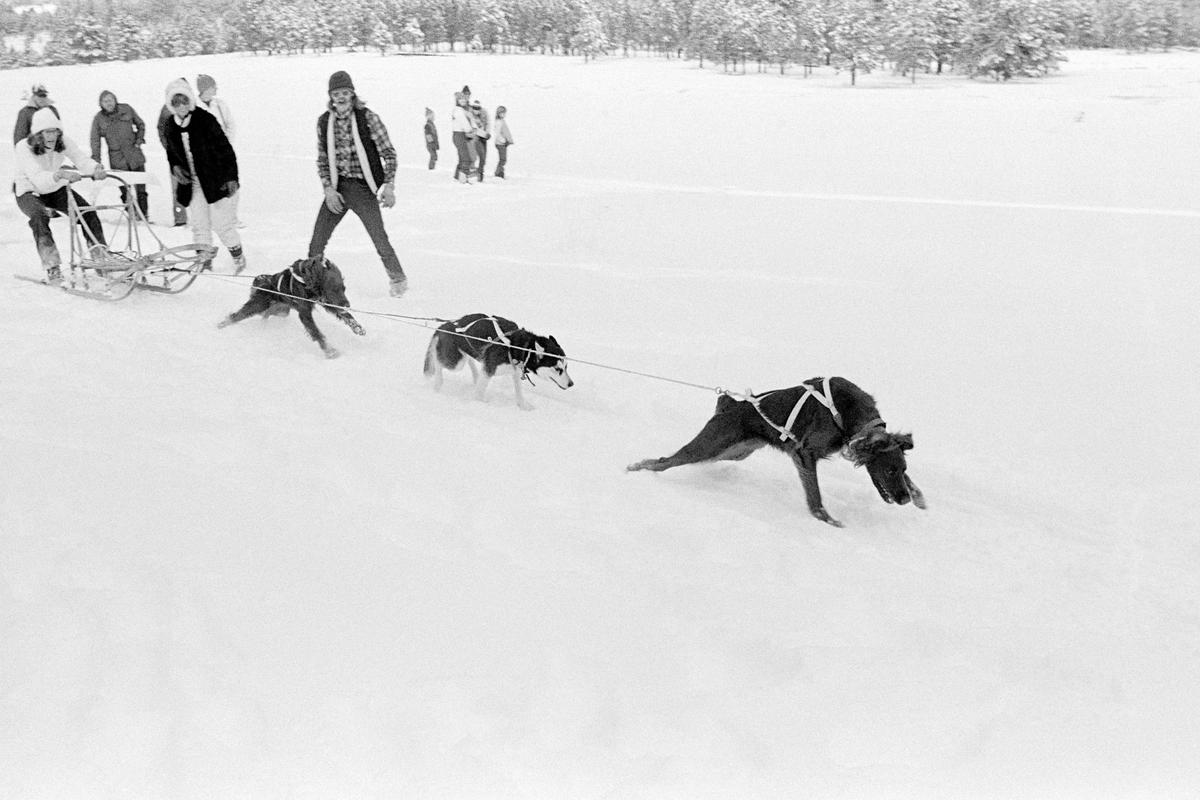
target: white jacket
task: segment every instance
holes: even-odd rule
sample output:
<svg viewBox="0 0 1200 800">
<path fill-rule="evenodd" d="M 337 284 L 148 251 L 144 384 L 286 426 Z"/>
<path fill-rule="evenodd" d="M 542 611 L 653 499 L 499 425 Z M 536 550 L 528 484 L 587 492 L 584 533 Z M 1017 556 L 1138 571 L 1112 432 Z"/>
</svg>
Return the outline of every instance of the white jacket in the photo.
<svg viewBox="0 0 1200 800">
<path fill-rule="evenodd" d="M 15 191 L 18 196 L 28 192 L 34 192 L 40 195 L 49 194 L 68 184 L 69 180 L 55 179 L 54 174 L 68 159 L 81 174 L 90 177 L 98 166 L 97 162 L 93 161 L 88 153 L 77 146 L 70 138 L 60 134 L 64 145 L 63 152 L 48 151 L 39 156 L 34 154 L 27 140 L 23 139 L 16 144 L 14 150 L 14 171 Z"/>
<path fill-rule="evenodd" d="M 470 133 L 472 129 L 472 125 L 471 116 L 468 110 L 456 105 L 452 110 L 451 119 L 451 126 L 452 132 L 457 132 Z"/>
</svg>

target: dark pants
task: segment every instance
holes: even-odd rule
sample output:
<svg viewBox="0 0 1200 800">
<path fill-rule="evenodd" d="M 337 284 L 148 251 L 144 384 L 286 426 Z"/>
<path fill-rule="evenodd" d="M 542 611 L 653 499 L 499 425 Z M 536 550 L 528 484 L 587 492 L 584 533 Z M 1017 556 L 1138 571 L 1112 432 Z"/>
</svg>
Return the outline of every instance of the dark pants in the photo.
<svg viewBox="0 0 1200 800">
<path fill-rule="evenodd" d="M 484 172 L 487 156 L 488 139 L 481 137 L 475 137 L 475 147 L 478 160 L 478 178 L 481 182 L 484 176 Z"/>
<path fill-rule="evenodd" d="M 42 196 L 30 191 L 17 197 L 18 208 L 29 217 L 29 225 L 32 231 L 37 249 L 44 269 L 61 265 L 61 259 L 50 229 L 49 222 L 51 211 L 56 211 L 64 215 L 68 214 L 68 190 L 79 206 L 87 205 L 87 201 L 68 187 L 63 187 L 51 193 Z M 85 232 L 85 241 L 88 246 L 95 244 L 106 244 L 103 228 L 98 216 L 94 211 L 81 212 L 79 225 Z"/>
<path fill-rule="evenodd" d="M 497 144 L 496 148 L 498 155 L 498 161 L 495 173 L 495 177 L 505 178 L 505 167 L 507 159 L 507 154 L 508 144 Z"/>
<path fill-rule="evenodd" d="M 465 178 L 469 175 L 473 167 L 474 160 L 472 154 L 467 134 L 465 132 L 457 131 L 453 133 L 453 141 L 458 153 L 458 164 L 456 168 L 455 176 L 456 180 L 460 174 Z"/>
<path fill-rule="evenodd" d="M 136 184 L 131 187 L 124 186 L 120 186 L 120 192 L 122 203 L 126 205 L 130 187 L 134 189 L 137 205 L 144 217 L 148 217 L 148 197 L 145 184 Z"/>
<path fill-rule="evenodd" d="M 431 170 L 435 169 L 438 156 L 438 150 L 432 145 L 427 145 L 427 149 L 430 157 L 428 165 L 428 169 Z"/>
<path fill-rule="evenodd" d="M 375 194 L 364 180 L 351 178 L 340 178 L 336 189 L 343 197 L 343 211 L 335 215 L 322 200 L 314 227 L 308 251 L 308 257 L 323 255 L 331 235 L 348 211 L 353 211 L 359 217 L 372 241 L 390 279 L 395 280 L 405 277 L 404 272 L 384 228 L 379 202 Z"/>
</svg>

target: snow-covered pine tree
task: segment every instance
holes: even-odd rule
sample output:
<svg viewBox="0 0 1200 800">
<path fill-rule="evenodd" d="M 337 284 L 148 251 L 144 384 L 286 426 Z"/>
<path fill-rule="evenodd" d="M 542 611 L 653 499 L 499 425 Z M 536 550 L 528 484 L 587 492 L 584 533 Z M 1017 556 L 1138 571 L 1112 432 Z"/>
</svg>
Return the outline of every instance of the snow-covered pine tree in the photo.
<svg viewBox="0 0 1200 800">
<path fill-rule="evenodd" d="M 65 44 L 71 55 L 71 63 L 92 63 L 105 60 L 107 52 L 107 29 L 93 13 L 87 12 L 76 16 L 68 23 L 65 33 Z"/>
<path fill-rule="evenodd" d="M 930 0 L 930 12 L 934 23 L 933 36 L 933 58 L 936 63 L 936 74 L 942 74 L 944 67 L 953 63 L 955 58 L 960 54 L 969 35 L 968 22 L 970 18 L 970 10 L 965 0 Z"/>
<path fill-rule="evenodd" d="M 417 47 L 423 45 L 425 40 L 425 35 L 421 28 L 419 21 L 414 16 L 408 19 L 400 35 L 400 44 L 408 46 L 411 52 L 416 52 Z"/>
<path fill-rule="evenodd" d="M 498 45 L 502 45 L 506 42 L 508 31 L 508 20 L 500 0 L 482 0 L 479 10 L 476 25 L 476 33 L 479 37 L 484 48 L 490 51 L 496 50 Z"/>
<path fill-rule="evenodd" d="M 1058 62 L 1065 59 L 1062 50 L 1063 35 L 1059 31 L 1054 6 L 1046 0 L 988 0 L 978 10 L 971 24 L 972 35 L 967 45 L 968 58 L 965 66 L 971 76 L 986 75 L 998 80 L 1007 80 L 1017 76 L 1040 77 L 1057 68 Z"/>
<path fill-rule="evenodd" d="M 886 28 L 884 36 L 886 44 L 886 53 L 898 72 L 911 75 L 911 79 L 915 84 L 918 71 L 926 68 L 935 58 L 936 33 L 931 0 L 886 0 L 882 20 Z"/>
<path fill-rule="evenodd" d="M 571 47 L 583 54 L 585 62 L 607 52 L 610 45 L 604 32 L 603 26 L 599 17 L 589 2 L 584 2 L 581 7 L 579 24 L 577 32 L 570 40 Z"/>
<path fill-rule="evenodd" d="M 780 74 L 784 74 L 797 34 L 796 26 L 790 14 L 781 6 L 775 3 L 760 0 L 755 17 L 755 35 L 757 55 L 761 62 L 778 63 Z"/>
<path fill-rule="evenodd" d="M 393 36 L 390 29 L 382 20 L 376 18 L 372 20 L 369 38 L 369 43 L 372 48 L 378 50 L 381 55 L 386 55 L 387 52 L 394 44 Z"/>
<path fill-rule="evenodd" d="M 832 4 L 834 11 L 834 23 L 832 33 L 832 62 L 835 67 L 850 70 L 851 86 L 856 85 L 858 72 L 869 73 L 879 66 L 884 56 L 882 35 L 878 12 L 873 0 L 835 0 Z"/>
</svg>

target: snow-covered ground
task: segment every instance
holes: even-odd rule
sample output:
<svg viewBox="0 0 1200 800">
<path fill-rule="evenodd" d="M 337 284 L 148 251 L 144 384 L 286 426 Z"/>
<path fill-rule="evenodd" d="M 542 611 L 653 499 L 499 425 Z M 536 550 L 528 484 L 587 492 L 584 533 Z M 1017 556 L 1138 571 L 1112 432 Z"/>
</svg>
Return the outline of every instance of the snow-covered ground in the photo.
<svg viewBox="0 0 1200 800">
<path fill-rule="evenodd" d="M 344 222 L 329 246 L 369 335 L 360 339 L 324 313 L 317 320 L 343 357 L 327 362 L 293 318 L 214 327 L 247 297 L 247 280 L 208 275 L 181 296 L 136 295 L 118 304 L 94 303 L 10 278 L 38 272 L 27 224 L 11 201 L 0 202 L 0 465 L 0 798 L 126 798 L 1169 798 L 1200 791 L 1200 514 L 1196 512 L 1200 330 L 1200 54 L 1073 53 L 1061 73 L 1038 83 L 876 76 L 731 76 L 676 61 L 523 57 L 229 56 L 0 72 L 0 95 L 13 103 L 35 79 L 50 86 L 71 137 L 84 142 L 102 88 L 154 120 L 169 78 L 211 73 L 238 117 L 249 272 L 274 272 L 303 256 L 321 195 L 315 172 L 315 125 L 329 72 L 345 68 L 388 126 L 400 152 L 397 207 L 384 215 L 413 287 L 402 301 L 387 297 L 384 272 L 356 218 Z M 522 413 L 505 378 L 479 404 L 459 372 L 435 395 L 420 370 L 429 330 L 368 311 L 435 317 L 495 312 L 557 337 L 573 358 L 698 384 L 763 391 L 834 373 L 873 392 L 890 427 L 914 433 L 910 472 L 931 503 L 928 512 L 882 504 L 865 473 L 836 458 L 820 468 L 827 505 L 844 530 L 811 519 L 791 464 L 776 453 L 656 474 L 624 472 L 630 461 L 671 452 L 699 430 L 716 400 L 712 392 L 576 362 L 567 393 L 540 381 Z M 487 106 L 508 105 L 514 137 L 508 182 L 452 183 L 451 94 L 466 82 Z M 424 169 L 423 107 L 436 109 L 444 148 L 437 172 Z M 152 134 L 152 217 L 168 219 L 165 160 Z"/>
</svg>

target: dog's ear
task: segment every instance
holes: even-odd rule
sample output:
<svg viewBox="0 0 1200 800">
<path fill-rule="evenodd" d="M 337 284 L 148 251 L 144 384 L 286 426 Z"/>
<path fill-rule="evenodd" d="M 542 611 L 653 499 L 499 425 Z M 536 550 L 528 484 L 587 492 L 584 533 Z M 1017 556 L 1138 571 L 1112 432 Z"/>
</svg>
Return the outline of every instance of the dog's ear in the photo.
<svg viewBox="0 0 1200 800">
<path fill-rule="evenodd" d="M 881 429 L 873 429 L 854 437 L 846 444 L 844 454 L 849 459 L 857 466 L 862 466 L 871 460 L 890 445 L 891 435 Z"/>
</svg>

